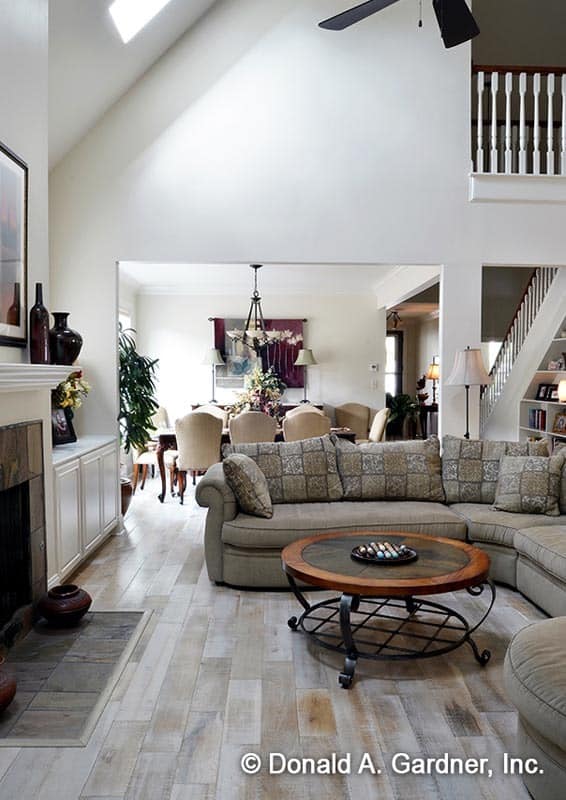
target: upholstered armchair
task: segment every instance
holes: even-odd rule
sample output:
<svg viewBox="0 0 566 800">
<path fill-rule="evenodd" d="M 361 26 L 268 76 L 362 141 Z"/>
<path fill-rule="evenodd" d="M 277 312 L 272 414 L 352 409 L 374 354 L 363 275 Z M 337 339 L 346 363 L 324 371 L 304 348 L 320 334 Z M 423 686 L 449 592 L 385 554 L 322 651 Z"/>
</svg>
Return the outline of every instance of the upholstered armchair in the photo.
<svg viewBox="0 0 566 800">
<path fill-rule="evenodd" d="M 224 409 L 216 405 L 211 403 L 207 403 L 197 407 L 197 408 L 193 410 L 197 413 L 205 413 L 210 414 L 217 417 L 221 419 L 223 428 L 226 428 L 228 425 L 228 412 Z"/>
<path fill-rule="evenodd" d="M 322 416 L 325 416 L 323 411 L 312 404 L 307 402 L 308 403 L 302 403 L 291 409 L 286 413 L 285 418 L 291 418 L 298 414 L 309 412 L 316 413 Z"/>
<path fill-rule="evenodd" d="M 356 439 L 367 439 L 370 423 L 370 408 L 365 405 L 352 402 L 336 407 L 335 411 L 336 417 L 336 424 L 340 427 L 344 427 L 349 428 L 356 433 Z"/>
<path fill-rule="evenodd" d="M 204 473 L 212 464 L 219 462 L 223 423 L 220 417 L 202 412 L 192 412 L 175 422 L 175 429 L 178 449 L 177 466 L 180 503 L 183 504 L 187 472 L 192 474 L 193 486 L 196 482 L 196 475 Z"/>
<path fill-rule="evenodd" d="M 275 438 L 277 427 L 276 419 L 262 412 L 252 411 L 243 412 L 230 420 L 229 425 L 230 439 L 233 444 L 245 443 L 272 442 Z"/>
<path fill-rule="evenodd" d="M 331 423 L 328 417 L 316 411 L 308 411 L 310 412 L 299 413 L 292 416 L 287 415 L 283 421 L 283 433 L 285 441 L 293 441 L 320 436 L 330 433 Z"/>
</svg>

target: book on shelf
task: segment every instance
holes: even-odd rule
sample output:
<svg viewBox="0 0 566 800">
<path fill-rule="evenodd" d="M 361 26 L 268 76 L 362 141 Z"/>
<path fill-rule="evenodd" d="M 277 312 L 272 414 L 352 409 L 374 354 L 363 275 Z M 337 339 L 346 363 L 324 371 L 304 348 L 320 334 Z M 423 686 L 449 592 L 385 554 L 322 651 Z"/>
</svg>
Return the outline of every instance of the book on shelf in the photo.
<svg viewBox="0 0 566 800">
<path fill-rule="evenodd" d="M 528 427 L 535 430 L 546 431 L 546 410 L 538 408 L 529 408 Z"/>
</svg>

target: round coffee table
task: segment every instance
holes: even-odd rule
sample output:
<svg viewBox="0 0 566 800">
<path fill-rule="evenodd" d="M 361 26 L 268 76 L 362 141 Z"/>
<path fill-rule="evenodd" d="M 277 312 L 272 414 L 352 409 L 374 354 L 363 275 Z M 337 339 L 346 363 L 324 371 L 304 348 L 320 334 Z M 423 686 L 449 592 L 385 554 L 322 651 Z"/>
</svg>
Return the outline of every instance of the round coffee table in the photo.
<svg viewBox="0 0 566 800">
<path fill-rule="evenodd" d="M 338 681 L 344 689 L 351 686 L 358 657 L 377 660 L 387 659 L 427 658 L 448 653 L 467 642 L 481 666 L 487 665 L 491 655 L 489 650 L 480 651 L 472 636 L 489 615 L 495 600 L 495 588 L 489 577 L 490 558 L 481 550 L 467 543 L 439 537 L 401 532 L 358 531 L 351 533 L 330 533 L 304 538 L 285 547 L 282 553 L 282 563 L 293 592 L 305 610 L 300 617 L 292 616 L 287 623 L 292 630 L 301 629 L 321 646 L 345 654 L 345 664 Z M 396 545 L 404 544 L 418 552 L 417 560 L 404 564 L 363 563 L 351 557 L 353 547 L 373 541 L 387 541 Z M 491 594 L 487 610 L 478 622 L 471 625 L 460 612 L 422 597 L 463 590 L 474 596 L 480 596 L 488 586 Z M 310 605 L 295 581 L 341 592 L 341 596 Z"/>
</svg>

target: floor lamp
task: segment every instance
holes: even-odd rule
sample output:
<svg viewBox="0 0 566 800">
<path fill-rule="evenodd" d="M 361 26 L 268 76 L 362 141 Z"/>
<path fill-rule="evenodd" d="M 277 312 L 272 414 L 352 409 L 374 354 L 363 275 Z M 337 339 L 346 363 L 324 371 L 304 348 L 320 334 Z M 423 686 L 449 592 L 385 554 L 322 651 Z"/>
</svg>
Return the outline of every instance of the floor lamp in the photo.
<svg viewBox="0 0 566 800">
<path fill-rule="evenodd" d="M 492 378 L 486 371 L 480 349 L 476 348 L 470 348 L 469 346 L 464 350 L 457 352 L 452 372 L 446 382 L 447 385 L 458 386 L 464 386 L 466 393 L 466 432 L 464 435 L 466 439 L 470 439 L 469 424 L 469 392 L 470 386 L 484 386 L 492 383 Z"/>
<path fill-rule="evenodd" d="M 215 395 L 216 381 L 216 367 L 225 364 L 225 362 L 219 350 L 215 348 L 208 350 L 202 363 L 205 365 L 211 365 L 212 377 L 212 397 L 210 402 L 216 403 Z"/>
<path fill-rule="evenodd" d="M 304 399 L 300 402 L 305 403 L 309 402 L 307 399 L 307 368 L 312 365 L 316 365 L 318 363 L 314 357 L 311 349 L 300 349 L 294 364 L 296 366 L 304 366 Z"/>
</svg>

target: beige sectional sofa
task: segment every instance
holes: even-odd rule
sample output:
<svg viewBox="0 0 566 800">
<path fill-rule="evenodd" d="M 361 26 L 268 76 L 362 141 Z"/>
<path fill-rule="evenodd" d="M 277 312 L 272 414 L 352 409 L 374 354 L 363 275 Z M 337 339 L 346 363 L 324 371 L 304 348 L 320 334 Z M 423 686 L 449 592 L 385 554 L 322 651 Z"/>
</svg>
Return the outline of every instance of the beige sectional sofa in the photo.
<svg viewBox="0 0 566 800">
<path fill-rule="evenodd" d="M 287 582 L 281 568 L 280 554 L 283 547 L 296 539 L 319 532 L 366 530 L 377 531 L 402 530 L 470 541 L 490 554 L 492 578 L 519 590 L 551 615 L 566 615 L 566 550 L 565 479 L 562 486 L 561 516 L 493 511 L 489 500 L 494 489 L 493 472 L 489 474 L 491 481 L 483 495 L 484 502 L 460 502 L 446 503 L 409 500 L 342 500 L 331 502 L 278 503 L 273 505 L 273 517 L 268 519 L 240 513 L 236 499 L 224 476 L 222 463 L 210 468 L 197 487 L 197 503 L 208 508 L 205 531 L 205 554 L 209 578 L 218 583 L 254 588 L 286 588 Z M 456 495 L 445 472 L 442 477 L 451 497 Z M 463 484 L 463 494 L 474 494 L 474 486 Z M 446 449 L 455 444 L 451 436 L 444 443 Z"/>
</svg>

